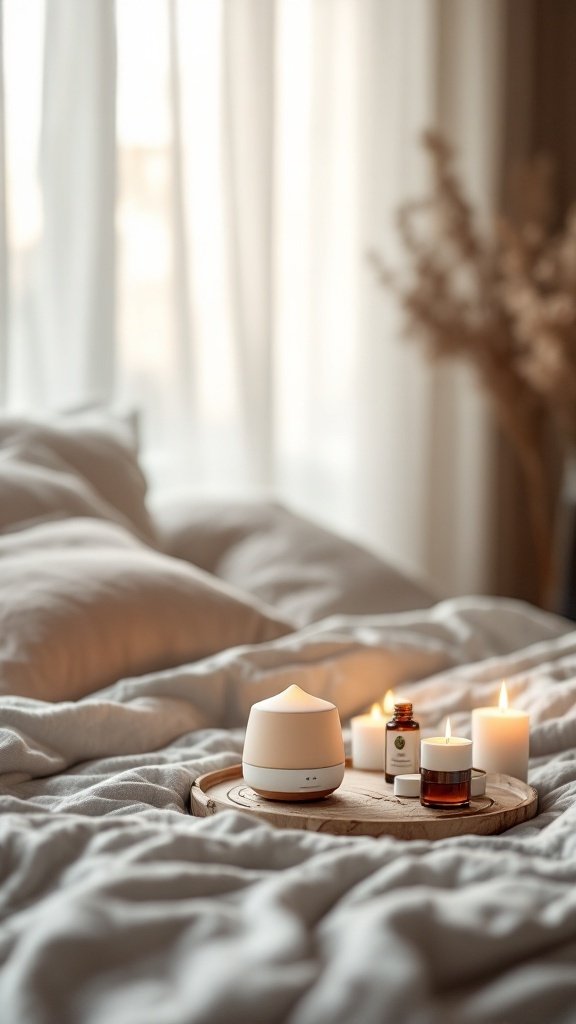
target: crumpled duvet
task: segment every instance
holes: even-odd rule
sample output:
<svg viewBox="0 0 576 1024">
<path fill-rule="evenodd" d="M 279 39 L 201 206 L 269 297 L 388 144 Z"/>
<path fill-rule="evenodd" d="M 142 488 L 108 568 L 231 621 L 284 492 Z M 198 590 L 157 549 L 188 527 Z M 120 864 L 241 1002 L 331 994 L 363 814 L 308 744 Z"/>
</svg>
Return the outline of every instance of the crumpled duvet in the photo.
<svg viewBox="0 0 576 1024">
<path fill-rule="evenodd" d="M 420 613 L 330 619 L 269 643 L 226 651 L 194 664 L 120 682 L 75 703 L 49 704 L 12 696 L 0 701 L 0 1020 L 5 1024 L 178 1024 L 186 1022 L 417 1024 L 552 1024 L 576 1021 L 576 634 L 569 623 L 512 601 L 457 599 Z M 531 782 L 540 792 L 539 816 L 503 835 L 425 842 L 343 837 L 275 829 L 239 812 L 197 820 L 189 814 L 189 786 L 199 774 L 240 761 L 244 723 L 251 703 L 295 683 L 338 704 L 343 721 L 392 687 L 413 699 L 423 729 L 431 733 L 450 712 L 454 730 L 469 735 L 471 707 L 494 702 L 504 676 L 514 705 L 531 710 Z"/>
</svg>

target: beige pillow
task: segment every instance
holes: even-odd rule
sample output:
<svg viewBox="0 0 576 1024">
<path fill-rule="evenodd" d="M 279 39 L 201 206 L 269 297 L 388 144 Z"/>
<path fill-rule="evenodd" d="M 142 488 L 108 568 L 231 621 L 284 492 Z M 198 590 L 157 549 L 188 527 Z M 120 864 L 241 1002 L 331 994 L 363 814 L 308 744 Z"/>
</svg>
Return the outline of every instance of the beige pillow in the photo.
<svg viewBox="0 0 576 1024">
<path fill-rule="evenodd" d="M 50 519 L 32 523 L 28 522 L 7 532 L 0 534 L 0 568 L 2 564 L 2 558 L 11 555 L 21 555 L 26 553 L 42 555 L 52 548 L 58 549 L 92 547 L 100 545 L 109 549 L 117 548 L 142 549 L 142 543 L 129 529 L 100 518 L 78 518 Z"/>
<path fill-rule="evenodd" d="M 202 501 L 184 497 L 164 502 L 156 498 L 157 528 L 163 548 L 171 554 L 188 560 L 260 598 L 296 624 L 303 625 L 332 614 L 376 614 L 429 607 L 437 598 L 424 585 L 365 548 L 295 513 L 273 501 Z"/>
<path fill-rule="evenodd" d="M 43 524 L 0 537 L 0 693 L 21 695 L 52 701 L 78 698 L 124 678 L 193 661 L 229 647 L 257 643 L 283 635 L 291 628 L 272 614 L 260 603 L 183 562 L 158 553 L 138 543 L 120 527 L 110 523 L 85 521 L 81 526 L 73 519 Z"/>
<path fill-rule="evenodd" d="M 113 520 L 129 527 L 130 523 L 117 509 L 109 504 L 80 476 L 48 448 L 30 438 L 24 437 L 0 449 L 0 532 L 25 524 L 32 520 L 64 518 L 71 516 L 86 516 Z"/>
<path fill-rule="evenodd" d="M 157 544 L 154 529 L 146 504 L 147 483 L 138 461 L 136 437 L 133 423 L 124 417 L 92 411 L 43 419 L 28 418 L 12 415 L 0 416 L 0 447 L 24 441 L 40 444 L 42 448 L 49 451 L 85 482 L 107 506 L 111 507 L 148 543 Z"/>
</svg>

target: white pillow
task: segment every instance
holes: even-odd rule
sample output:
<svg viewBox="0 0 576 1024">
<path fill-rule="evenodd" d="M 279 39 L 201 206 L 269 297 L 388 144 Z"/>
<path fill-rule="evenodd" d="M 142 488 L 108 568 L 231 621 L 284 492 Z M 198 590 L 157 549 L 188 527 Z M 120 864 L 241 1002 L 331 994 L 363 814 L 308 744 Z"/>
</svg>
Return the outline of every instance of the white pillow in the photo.
<svg viewBox="0 0 576 1024">
<path fill-rule="evenodd" d="M 91 486 L 88 482 L 53 452 L 37 441 L 24 437 L 0 448 L 0 532 L 26 524 L 33 520 L 60 519 L 72 516 L 86 516 L 113 520 L 129 527 L 130 523 L 116 508 L 105 501 Z"/>
<path fill-rule="evenodd" d="M 38 419 L 12 415 L 0 416 L 0 448 L 17 445 L 37 446 L 57 459 L 60 467 L 77 476 L 106 507 L 115 510 L 117 519 L 130 525 L 146 543 L 156 544 L 157 540 L 146 504 L 147 482 L 138 461 L 136 437 L 133 422 L 125 418 L 94 411 L 89 411 L 70 415 L 57 416 L 47 419 Z"/>
<path fill-rule="evenodd" d="M 154 507 L 158 532 L 164 551 L 185 559 L 246 590 L 273 606 L 283 616 L 300 626 L 332 614 L 375 614 L 423 608 L 432 605 L 438 599 L 425 586 L 366 549 L 273 502 L 265 501 L 224 502 L 195 500 L 183 496 L 178 500 L 163 501 L 157 498 Z"/>
<path fill-rule="evenodd" d="M 191 662 L 229 647 L 266 641 L 289 632 L 291 627 L 268 611 L 261 603 L 182 561 L 162 555 L 138 543 L 128 532 L 112 523 L 70 520 L 43 524 L 0 537 L 0 693 L 21 695 L 52 701 L 78 698 L 123 678 Z"/>
</svg>

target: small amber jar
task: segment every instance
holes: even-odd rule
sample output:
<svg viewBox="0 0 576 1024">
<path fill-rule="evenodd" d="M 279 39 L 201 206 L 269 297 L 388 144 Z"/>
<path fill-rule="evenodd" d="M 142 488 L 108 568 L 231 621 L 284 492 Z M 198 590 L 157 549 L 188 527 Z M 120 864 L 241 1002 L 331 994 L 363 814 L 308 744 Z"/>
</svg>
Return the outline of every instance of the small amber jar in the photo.
<svg viewBox="0 0 576 1024">
<path fill-rule="evenodd" d="M 403 701 L 394 704 L 394 717 L 386 724 L 385 739 L 385 778 L 387 783 L 393 783 L 396 775 L 417 773 L 419 769 L 420 747 L 420 724 L 412 719 L 413 706 L 411 702 Z"/>
<path fill-rule="evenodd" d="M 422 768 L 420 775 L 420 801 L 423 806 L 448 810 L 462 808 L 468 806 L 470 801 L 471 777 L 471 769 L 446 772 L 438 771 Z"/>
</svg>

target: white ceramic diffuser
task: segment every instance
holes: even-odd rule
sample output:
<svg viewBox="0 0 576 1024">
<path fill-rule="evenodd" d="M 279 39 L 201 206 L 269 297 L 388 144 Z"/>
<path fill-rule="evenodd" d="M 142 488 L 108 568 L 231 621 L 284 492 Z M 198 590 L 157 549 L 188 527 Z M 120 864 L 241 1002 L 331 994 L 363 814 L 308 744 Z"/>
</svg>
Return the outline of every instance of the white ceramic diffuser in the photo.
<svg viewBox="0 0 576 1024">
<path fill-rule="evenodd" d="M 327 796 L 340 785 L 344 777 L 345 757 L 340 719 L 336 705 L 310 695 L 296 685 L 291 685 L 281 693 L 254 704 L 249 715 L 244 746 L 242 768 L 245 782 L 260 795 L 271 800 L 296 801 L 317 799 Z"/>
</svg>

